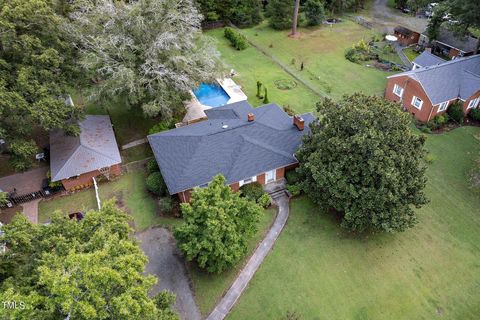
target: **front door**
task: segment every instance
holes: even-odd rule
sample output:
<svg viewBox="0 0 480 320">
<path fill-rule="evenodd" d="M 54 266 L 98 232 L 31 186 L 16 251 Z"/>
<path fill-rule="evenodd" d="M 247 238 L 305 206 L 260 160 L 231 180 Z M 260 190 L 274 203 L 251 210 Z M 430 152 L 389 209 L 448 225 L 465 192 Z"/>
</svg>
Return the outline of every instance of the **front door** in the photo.
<svg viewBox="0 0 480 320">
<path fill-rule="evenodd" d="M 273 171 L 268 171 L 266 174 L 266 182 L 268 183 L 274 181 L 275 181 L 276 175 L 276 170 L 271 170 Z"/>
</svg>

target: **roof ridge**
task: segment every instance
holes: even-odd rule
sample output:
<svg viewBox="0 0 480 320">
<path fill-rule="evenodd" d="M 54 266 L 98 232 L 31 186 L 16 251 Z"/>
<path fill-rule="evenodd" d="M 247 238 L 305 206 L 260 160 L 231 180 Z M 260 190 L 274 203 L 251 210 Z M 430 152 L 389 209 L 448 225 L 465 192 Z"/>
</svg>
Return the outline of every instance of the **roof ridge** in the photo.
<svg viewBox="0 0 480 320">
<path fill-rule="evenodd" d="M 80 148 L 81 144 L 79 144 L 76 148 L 74 152 L 71 154 L 66 162 L 64 162 L 63 166 L 58 170 L 56 176 L 51 178 L 52 181 L 58 181 L 57 176 L 59 176 L 61 172 L 62 174 L 63 169 L 68 165 L 73 158 L 76 153 L 77 153 Z M 57 180 L 54 180 L 55 179 Z"/>
<path fill-rule="evenodd" d="M 452 64 L 457 63 L 463 62 L 474 58 L 480 58 L 480 55 L 474 55 L 472 56 L 464 57 L 457 59 L 447 60 L 443 63 L 431 66 L 423 67 L 414 70 L 410 70 L 410 72 L 415 73 L 415 74 L 425 72 L 430 70 L 448 66 Z"/>
</svg>

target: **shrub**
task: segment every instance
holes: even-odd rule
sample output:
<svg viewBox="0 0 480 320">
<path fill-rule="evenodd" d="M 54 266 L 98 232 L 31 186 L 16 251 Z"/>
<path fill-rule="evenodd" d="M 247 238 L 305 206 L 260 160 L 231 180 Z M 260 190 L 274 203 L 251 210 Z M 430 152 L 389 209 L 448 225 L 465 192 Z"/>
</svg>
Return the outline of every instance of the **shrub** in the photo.
<svg viewBox="0 0 480 320">
<path fill-rule="evenodd" d="M 261 92 L 262 83 L 259 81 L 258 80 L 256 84 L 257 86 L 257 92 L 256 97 L 258 98 L 262 98 L 261 95 L 260 90 Z"/>
<path fill-rule="evenodd" d="M 471 119 L 476 121 L 480 121 L 480 108 L 475 108 L 477 109 L 472 109 L 469 114 L 469 115 Z"/>
<path fill-rule="evenodd" d="M 420 127 L 420 131 L 424 133 L 431 133 L 431 129 L 427 127 Z"/>
<path fill-rule="evenodd" d="M 231 28 L 225 28 L 224 31 L 224 35 L 230 42 L 232 46 L 238 50 L 243 50 L 247 48 L 248 44 L 245 36 L 236 31 Z"/>
<path fill-rule="evenodd" d="M 162 213 L 169 213 L 173 210 L 173 206 L 174 204 L 173 199 L 169 196 L 165 196 L 167 197 L 161 197 L 158 202 L 159 208 Z"/>
<path fill-rule="evenodd" d="M 242 195 L 256 202 L 264 193 L 261 183 L 256 182 L 248 184 L 244 185 L 240 188 Z"/>
<path fill-rule="evenodd" d="M 462 107 L 461 103 L 457 102 L 456 102 L 450 106 L 447 111 L 448 114 L 450 118 L 458 123 L 463 123 L 464 117 L 463 107 Z"/>
<path fill-rule="evenodd" d="M 154 194 L 161 196 L 163 196 L 167 194 L 167 188 L 162 176 L 160 172 L 153 172 L 148 176 L 146 180 L 146 184 L 147 190 L 148 190 Z"/>
<path fill-rule="evenodd" d="M 435 159 L 435 156 L 431 154 L 427 154 L 425 158 L 425 161 L 429 164 L 433 163 Z"/>
<path fill-rule="evenodd" d="M 345 51 L 345 58 L 350 61 L 356 63 L 360 61 L 365 61 L 372 60 L 376 58 L 376 55 L 371 51 L 371 47 L 362 39 L 357 43 L 355 44 L 350 48 Z"/>
<path fill-rule="evenodd" d="M 154 172 L 158 172 L 159 170 L 158 164 L 155 158 L 151 158 L 147 163 L 146 168 L 147 166 L 147 171 L 149 174 Z"/>
<path fill-rule="evenodd" d="M 320 25 L 325 18 L 325 14 L 323 2 L 319 0 L 307 0 L 304 5 L 305 15 L 309 25 L 313 26 L 318 25 Z"/>
<path fill-rule="evenodd" d="M 62 182 L 61 181 L 57 181 L 53 182 L 51 180 L 51 172 L 52 171 L 48 170 L 46 176 L 48 180 L 48 186 L 53 189 L 58 188 L 63 186 Z"/>
<path fill-rule="evenodd" d="M 268 193 L 264 193 L 258 200 L 257 203 L 264 208 L 265 208 L 269 207 L 271 203 L 271 199 L 269 194 Z"/>
<path fill-rule="evenodd" d="M 295 115 L 295 111 L 288 105 L 284 106 L 283 105 L 283 109 L 289 116 L 293 116 Z"/>
<path fill-rule="evenodd" d="M 290 184 L 288 185 L 287 186 L 287 190 L 293 195 L 291 196 L 296 196 L 300 195 L 301 191 L 301 189 L 300 185 L 296 184 Z"/>
<path fill-rule="evenodd" d="M 449 118 L 448 114 L 443 114 L 435 116 L 432 120 L 431 120 L 427 123 L 427 127 L 432 130 L 433 130 L 441 128 L 447 123 Z"/>
<path fill-rule="evenodd" d="M 269 102 L 268 95 L 268 91 L 266 87 L 264 87 L 264 97 L 263 102 L 264 104 L 268 104 Z"/>
<path fill-rule="evenodd" d="M 290 170 L 286 172 L 285 177 L 289 185 L 290 184 L 295 184 L 299 182 L 300 182 L 300 174 L 295 170 Z"/>
<path fill-rule="evenodd" d="M 164 120 L 156 124 L 151 128 L 149 129 L 149 133 L 150 135 L 153 134 L 171 129 L 172 129 L 174 125 L 173 124 L 171 120 Z"/>
</svg>

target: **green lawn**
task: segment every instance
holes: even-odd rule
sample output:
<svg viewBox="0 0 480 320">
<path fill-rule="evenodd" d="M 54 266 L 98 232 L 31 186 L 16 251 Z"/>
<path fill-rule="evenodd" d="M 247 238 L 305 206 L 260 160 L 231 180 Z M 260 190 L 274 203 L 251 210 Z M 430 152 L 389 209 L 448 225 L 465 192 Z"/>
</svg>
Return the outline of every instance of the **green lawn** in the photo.
<svg viewBox="0 0 480 320">
<path fill-rule="evenodd" d="M 127 149 L 121 151 L 122 162 L 127 163 L 145 159 L 153 156 L 153 152 L 148 142 L 147 144 L 144 144 Z"/>
<path fill-rule="evenodd" d="M 403 50 L 403 51 L 406 56 L 409 60 L 411 63 L 417 56 L 421 55 L 418 52 L 414 51 L 412 47 L 409 47 Z"/>
<path fill-rule="evenodd" d="M 134 220 L 136 230 L 140 231 L 154 225 L 164 225 L 169 226 L 178 224 L 182 220 L 174 218 L 161 216 L 158 210 L 156 201 L 147 191 L 145 185 L 145 175 L 139 171 L 121 176 L 118 180 L 102 183 L 99 186 L 99 191 L 101 202 L 116 196 L 119 205 L 129 213 L 131 214 Z M 51 213 L 58 209 L 66 214 L 77 211 L 86 211 L 97 208 L 94 189 L 89 189 L 49 201 L 42 201 L 39 205 L 39 222 L 42 223 L 48 221 Z"/>
<path fill-rule="evenodd" d="M 255 236 L 249 241 L 247 257 L 234 268 L 219 275 L 215 274 L 209 274 L 201 270 L 192 263 L 188 265 L 190 274 L 195 292 L 196 292 L 196 301 L 202 314 L 206 316 L 211 311 L 223 294 L 229 287 L 238 273 L 245 264 L 247 259 L 253 252 L 273 222 L 276 215 L 276 209 L 265 210 L 260 220 L 258 230 Z"/>
<path fill-rule="evenodd" d="M 256 82 L 260 81 L 267 87 L 269 100 L 276 103 L 281 106 L 289 106 L 299 113 L 311 111 L 315 109 L 315 103 L 321 98 L 300 83 L 293 89 L 289 90 L 280 90 L 273 84 L 277 80 L 294 80 L 291 76 L 259 51 L 252 47 L 239 51 L 232 48 L 228 42 L 223 36 L 223 29 L 216 29 L 207 32 L 208 35 L 214 37 L 218 42 L 217 47 L 221 55 L 221 59 L 228 70 L 233 68 L 239 74 L 232 79 L 237 83 L 242 86 L 242 89 L 248 97 L 248 101 L 254 106 L 258 106 L 263 104 L 262 100 L 256 98 Z"/>
<path fill-rule="evenodd" d="M 375 32 L 369 30 L 351 21 L 345 19 L 340 23 L 330 27 L 325 25 L 319 27 L 299 28 L 300 38 L 288 38 L 289 31 L 276 31 L 272 29 L 265 23 L 255 27 L 241 30 L 247 37 L 290 68 L 299 77 L 317 89 L 334 98 L 340 98 L 343 94 L 361 91 L 368 94 L 383 94 L 386 82 L 386 77 L 389 73 L 350 62 L 344 58 L 344 51 L 363 38 L 368 42 Z M 300 62 L 304 62 L 304 70 L 300 71 Z"/>
<path fill-rule="evenodd" d="M 356 236 L 342 230 L 334 218 L 320 211 L 305 197 L 292 201 L 290 218 L 274 249 L 266 259 L 228 319 L 281 319 L 288 311 L 295 312 L 304 319 L 477 319 L 480 312 L 480 196 L 468 188 L 465 177 L 474 159 L 480 155 L 480 128 L 462 127 L 445 134 L 428 136 L 427 146 L 435 160 L 429 167 L 427 193 L 431 202 L 418 211 L 419 222 L 416 227 L 406 232 L 397 234 L 375 234 Z"/>
</svg>

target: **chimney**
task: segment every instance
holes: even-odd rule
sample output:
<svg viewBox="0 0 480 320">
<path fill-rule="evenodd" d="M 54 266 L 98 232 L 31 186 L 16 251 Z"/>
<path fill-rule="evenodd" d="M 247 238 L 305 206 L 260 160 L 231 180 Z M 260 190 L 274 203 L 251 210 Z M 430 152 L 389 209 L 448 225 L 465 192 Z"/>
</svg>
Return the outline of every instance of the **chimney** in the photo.
<svg viewBox="0 0 480 320">
<path fill-rule="evenodd" d="M 253 113 L 249 113 L 248 116 L 248 122 L 250 122 L 254 121 L 254 114 Z"/>
<path fill-rule="evenodd" d="M 304 120 L 301 116 L 295 115 L 293 118 L 293 124 L 297 127 L 299 131 L 303 131 L 304 129 Z"/>
</svg>

